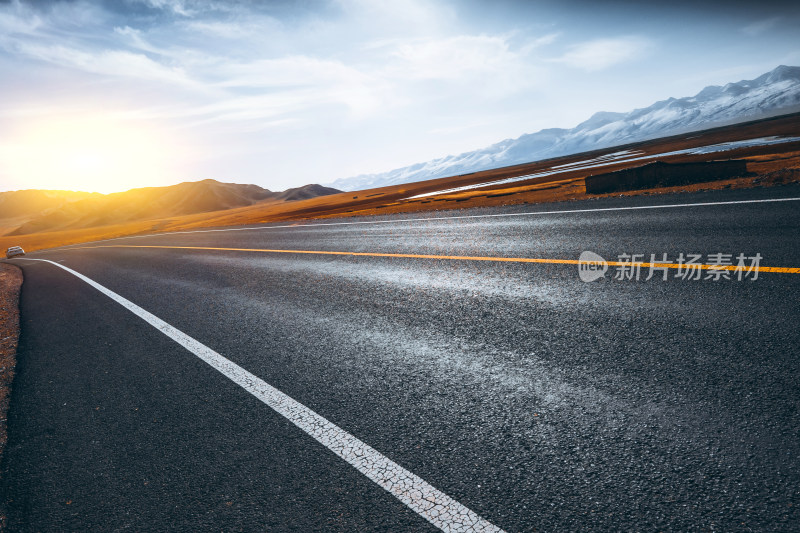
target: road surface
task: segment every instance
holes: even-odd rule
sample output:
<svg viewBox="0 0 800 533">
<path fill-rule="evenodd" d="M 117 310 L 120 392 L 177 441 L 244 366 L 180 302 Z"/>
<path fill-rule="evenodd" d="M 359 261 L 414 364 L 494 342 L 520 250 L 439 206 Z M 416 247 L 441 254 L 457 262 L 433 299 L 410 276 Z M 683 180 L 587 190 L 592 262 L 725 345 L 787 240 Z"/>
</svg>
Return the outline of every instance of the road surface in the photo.
<svg viewBox="0 0 800 533">
<path fill-rule="evenodd" d="M 22 327 L 2 480 L 10 530 L 395 531 L 460 530 L 450 511 L 466 512 L 483 527 L 515 531 L 636 530 L 788 530 L 797 528 L 800 481 L 800 274 L 787 270 L 800 267 L 800 186 L 631 198 L 388 217 L 277 224 L 244 230 L 204 231 L 120 239 L 37 253 L 11 261 L 25 270 L 20 312 Z M 696 253 L 706 265 L 720 252 L 786 271 L 681 271 L 675 268 L 634 272 L 612 264 L 602 280 L 582 282 L 575 261 L 586 250 L 613 262 L 634 254 L 670 261 Z M 404 489 L 380 484 L 366 475 L 374 461 L 402 469 L 404 480 L 446 499 L 439 523 L 403 498 Z M 374 450 L 366 467 L 313 432 L 318 419 L 329 422 L 336 437 Z M 262 396 L 282 393 L 294 415 L 279 412 Z M 203 354 L 234 370 L 222 374 Z"/>
</svg>

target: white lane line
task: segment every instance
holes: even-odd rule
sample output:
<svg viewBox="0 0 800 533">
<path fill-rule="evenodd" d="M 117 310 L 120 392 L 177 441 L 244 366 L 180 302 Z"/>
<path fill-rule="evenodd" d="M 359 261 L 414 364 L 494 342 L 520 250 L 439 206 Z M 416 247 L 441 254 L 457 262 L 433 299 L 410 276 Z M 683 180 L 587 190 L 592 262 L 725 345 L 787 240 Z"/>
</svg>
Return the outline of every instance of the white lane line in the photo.
<svg viewBox="0 0 800 533">
<path fill-rule="evenodd" d="M 404 468 L 395 463 L 368 445 L 313 411 L 203 344 L 116 293 L 85 276 L 63 265 L 48 260 L 24 258 L 23 259 L 50 263 L 74 275 L 132 312 L 182 346 L 287 419 L 391 494 L 411 509 L 437 527 L 446 532 L 503 532 L 500 529 Z"/>
<path fill-rule="evenodd" d="M 446 217 L 410 218 L 372 221 L 359 221 L 303 224 L 293 224 L 251 227 L 241 227 L 169 232 L 121 237 L 90 242 L 104 242 L 114 240 L 187 234 L 242 231 L 254 231 L 289 228 L 301 228 L 333 226 L 382 224 L 391 224 L 407 222 L 445 221 L 450 220 L 548 215 L 585 213 L 676 208 L 750 204 L 795 201 L 800 201 L 800 197 L 746 200 L 679 204 L 673 204 L 582 209 L 542 211 L 535 212 L 465 215 Z M 89 243 L 81 243 L 73 246 L 81 246 Z"/>
</svg>

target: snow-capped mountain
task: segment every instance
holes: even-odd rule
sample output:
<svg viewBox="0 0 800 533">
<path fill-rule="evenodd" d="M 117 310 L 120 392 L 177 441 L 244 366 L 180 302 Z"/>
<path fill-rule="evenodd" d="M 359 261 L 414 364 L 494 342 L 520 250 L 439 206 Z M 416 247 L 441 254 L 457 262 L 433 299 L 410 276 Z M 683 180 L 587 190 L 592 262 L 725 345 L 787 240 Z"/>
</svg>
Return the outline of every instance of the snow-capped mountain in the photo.
<svg viewBox="0 0 800 533">
<path fill-rule="evenodd" d="M 573 129 L 546 129 L 514 139 L 507 139 L 483 149 L 450 156 L 382 173 L 363 175 L 337 180 L 329 185 L 340 190 L 350 191 L 418 181 L 496 168 L 672 135 L 680 133 L 800 111 L 800 67 L 779 66 L 772 71 L 752 80 L 707 87 L 694 96 L 660 101 L 648 107 L 625 113 L 599 112 Z"/>
</svg>

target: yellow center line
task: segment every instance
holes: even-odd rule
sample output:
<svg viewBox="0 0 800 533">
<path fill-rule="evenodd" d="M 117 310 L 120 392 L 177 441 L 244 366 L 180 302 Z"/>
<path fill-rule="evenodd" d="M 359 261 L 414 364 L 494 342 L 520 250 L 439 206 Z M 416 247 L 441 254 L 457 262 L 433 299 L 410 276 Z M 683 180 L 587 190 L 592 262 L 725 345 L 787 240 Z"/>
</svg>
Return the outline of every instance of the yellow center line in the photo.
<svg viewBox="0 0 800 533">
<path fill-rule="evenodd" d="M 462 256 L 419 254 L 333 251 L 272 249 L 231 248 L 215 247 L 139 245 L 104 245 L 98 246 L 74 247 L 69 249 L 124 248 L 142 248 L 195 250 L 240 252 L 302 254 L 377 257 L 446 260 L 479 261 L 521 263 L 559 264 L 577 265 L 590 262 L 573 259 L 529 258 L 506 257 Z M 659 263 L 636 262 L 632 264 L 641 268 L 676 268 L 707 270 L 750 271 L 749 265 L 744 267 L 733 265 Z M 759 266 L 758 272 L 786 273 L 800 274 L 800 268 Z M 632 262 L 606 261 L 608 266 L 631 266 Z"/>
</svg>

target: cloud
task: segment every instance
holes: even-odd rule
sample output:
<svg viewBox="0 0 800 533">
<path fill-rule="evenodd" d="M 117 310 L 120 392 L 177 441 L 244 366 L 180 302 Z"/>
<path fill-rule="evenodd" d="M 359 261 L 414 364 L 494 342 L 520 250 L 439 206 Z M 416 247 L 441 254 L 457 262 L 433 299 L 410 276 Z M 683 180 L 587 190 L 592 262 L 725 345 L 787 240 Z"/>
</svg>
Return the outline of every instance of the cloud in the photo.
<svg viewBox="0 0 800 533">
<path fill-rule="evenodd" d="M 362 116 L 379 107 L 383 100 L 381 96 L 383 82 L 378 78 L 336 60 L 329 60 L 299 55 L 271 59 L 264 59 L 241 63 L 222 64 L 214 67 L 213 76 L 220 79 L 214 86 L 229 89 L 257 91 L 265 93 L 247 104 L 251 109 L 256 108 L 270 107 L 273 100 L 280 101 L 280 108 L 286 109 L 287 105 L 294 109 L 315 107 L 323 104 L 344 105 L 357 116 Z M 258 104 L 252 108 L 249 104 Z"/>
<path fill-rule="evenodd" d="M 513 46 L 509 35 L 460 35 L 438 39 L 421 39 L 388 44 L 383 67 L 377 72 L 400 90 L 413 90 L 416 84 L 425 90 L 413 92 L 414 96 L 428 101 L 438 99 L 454 100 L 452 90 L 468 99 L 471 95 L 474 102 L 503 98 L 538 85 L 546 78 L 545 68 L 530 53 L 539 45 L 532 41 L 523 43 L 519 46 Z"/>
<path fill-rule="evenodd" d="M 370 25 L 378 29 L 395 32 L 400 30 L 405 34 L 430 34 L 439 32 L 443 28 L 451 24 L 456 17 L 454 10 L 444 2 L 433 2 L 422 0 L 405 0 L 401 2 L 394 0 L 335 0 L 347 19 L 356 22 Z"/>
<path fill-rule="evenodd" d="M 561 32 L 553 32 L 536 38 L 531 41 L 525 45 L 524 49 L 529 51 L 534 49 L 552 44 L 558 40 L 561 35 Z"/>
<path fill-rule="evenodd" d="M 103 75 L 120 78 L 130 78 L 138 80 L 156 80 L 170 83 L 185 84 L 191 83 L 181 69 L 167 67 L 151 59 L 145 55 L 119 50 L 104 50 L 97 52 L 86 51 L 60 45 L 41 45 L 29 43 L 23 43 L 19 45 L 19 50 L 29 57 L 61 66 L 77 69 L 87 73 Z"/>
<path fill-rule="evenodd" d="M 23 5 L 18 2 L 13 2 L 8 5 L 7 11 L 0 10 L 0 35 L 7 36 L 17 34 L 34 34 L 42 25 L 42 18 Z"/>
<path fill-rule="evenodd" d="M 64 25 L 65 13 L 53 14 L 53 10 L 45 12 L 38 18 L 19 4 L 0 7 L 0 47 L 9 50 L 14 57 L 28 65 L 38 64 L 44 69 L 73 70 L 75 80 L 86 74 L 95 75 L 111 93 L 147 92 L 152 98 L 141 101 L 138 116 L 154 119 L 170 119 L 211 122 L 229 122 L 281 118 L 274 124 L 287 124 L 295 121 L 285 118 L 292 113 L 298 114 L 301 119 L 326 106 L 328 114 L 345 112 L 355 118 L 367 116 L 382 105 L 385 82 L 344 61 L 296 53 L 264 58 L 264 48 L 250 41 L 252 25 L 265 21 L 270 28 L 278 25 L 277 20 L 262 14 L 254 14 L 250 21 L 206 19 L 169 23 L 167 33 L 164 25 L 134 27 L 136 19 L 127 19 L 131 24 L 113 25 L 116 19 L 99 16 L 92 18 L 88 12 L 81 16 L 88 24 L 78 32 L 58 32 Z M 157 1 L 165 9 L 181 9 L 181 3 Z M 234 40 L 228 46 L 217 46 L 221 38 Z M 199 39 L 197 30 L 205 30 Z"/>
<path fill-rule="evenodd" d="M 418 79 L 458 79 L 476 72 L 496 71 L 504 68 L 516 60 L 514 54 L 509 51 L 507 42 L 501 37 L 480 35 L 478 36 L 458 36 L 446 39 L 425 41 L 399 45 L 392 54 L 401 61 L 399 65 L 406 77 Z"/>
<path fill-rule="evenodd" d="M 552 61 L 561 63 L 587 71 L 597 71 L 606 69 L 613 66 L 639 58 L 652 46 L 649 40 L 639 37 L 633 36 L 615 38 L 599 39 L 581 43 L 570 46 L 566 53 Z"/>
<path fill-rule="evenodd" d="M 254 36 L 258 33 L 262 34 L 267 33 L 271 29 L 279 26 L 276 20 L 273 24 L 267 24 L 266 17 L 260 17 L 257 24 L 250 25 L 239 22 L 217 21 L 204 21 L 192 20 L 187 26 L 188 30 L 202 33 L 211 37 L 240 40 L 245 37 Z"/>
<path fill-rule="evenodd" d="M 129 46 L 135 49 L 161 55 L 163 51 L 150 43 L 144 38 L 141 31 L 127 26 L 122 27 L 115 27 L 114 30 L 115 34 L 120 35 Z"/>
<path fill-rule="evenodd" d="M 78 80 L 82 72 L 94 75 L 113 93 L 147 93 L 148 99 L 128 99 L 142 104 L 130 115 L 157 119 L 220 122 L 270 120 L 281 124 L 345 118 L 357 120 L 389 116 L 399 109 L 419 108 L 437 100 L 454 107 L 467 103 L 501 98 L 530 87 L 538 68 L 530 59 L 530 51 L 555 41 L 557 33 L 528 39 L 524 42 L 508 35 L 452 35 L 442 27 L 455 15 L 447 5 L 414 0 L 407 4 L 376 0 L 331 0 L 340 11 L 328 19 L 287 17 L 280 20 L 258 5 L 230 4 L 223 10 L 212 0 L 191 3 L 180 0 L 128 0 L 128 6 L 138 4 L 181 16 L 177 18 L 144 16 L 136 9 L 122 15 L 79 0 L 40 11 L 38 18 L 20 3 L 0 7 L 0 28 L 17 29 L 0 35 L 0 44 L 31 64 L 72 70 Z M 407 36 L 425 27 L 424 37 Z M 79 29 L 71 26 L 72 19 L 82 21 Z M 351 38 L 356 46 L 350 48 L 344 37 Z M 340 44 L 333 48 L 325 44 L 332 40 Z M 458 98 L 452 98 L 452 88 L 458 88 Z M 372 26 L 363 30 L 367 18 Z"/>
<path fill-rule="evenodd" d="M 186 3 L 182 0 L 137 0 L 140 2 L 156 9 L 165 10 L 184 17 L 193 17 L 197 12 L 186 7 Z"/>
<path fill-rule="evenodd" d="M 741 31 L 745 34 L 751 37 L 755 37 L 760 35 L 775 27 L 780 21 L 780 17 L 773 17 L 756 21 L 742 28 Z"/>
</svg>

